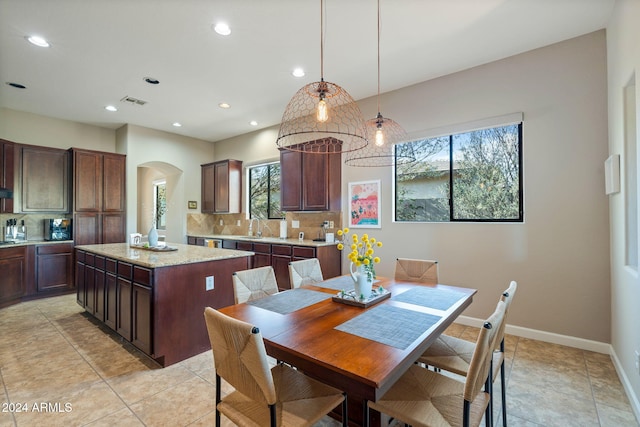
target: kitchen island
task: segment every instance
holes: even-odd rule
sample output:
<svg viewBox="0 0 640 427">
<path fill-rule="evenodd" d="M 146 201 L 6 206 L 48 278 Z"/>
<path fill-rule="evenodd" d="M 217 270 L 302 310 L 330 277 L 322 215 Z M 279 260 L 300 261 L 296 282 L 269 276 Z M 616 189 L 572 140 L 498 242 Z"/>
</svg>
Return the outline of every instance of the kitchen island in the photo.
<svg viewBox="0 0 640 427">
<path fill-rule="evenodd" d="M 219 308 L 234 304 L 232 272 L 248 269 L 254 252 L 209 248 L 180 244 L 167 244 L 172 250 L 155 251 L 147 249 L 131 247 L 124 243 L 75 246 L 77 301 L 84 309 L 164 367 L 175 363 L 207 350 L 210 346 L 203 316 L 205 306 Z"/>
</svg>

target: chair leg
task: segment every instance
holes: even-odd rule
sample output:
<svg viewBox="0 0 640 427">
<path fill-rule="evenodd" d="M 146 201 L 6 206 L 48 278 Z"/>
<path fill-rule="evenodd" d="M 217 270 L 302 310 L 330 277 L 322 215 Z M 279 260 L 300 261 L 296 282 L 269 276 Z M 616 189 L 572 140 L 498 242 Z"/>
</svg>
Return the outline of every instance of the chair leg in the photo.
<svg viewBox="0 0 640 427">
<path fill-rule="evenodd" d="M 370 423 L 369 414 L 368 402 L 369 401 L 365 400 L 363 402 L 363 417 L 364 427 L 369 427 Z"/>
<path fill-rule="evenodd" d="M 487 427 L 493 427 L 493 369 L 493 365 L 490 361 L 489 369 L 489 373 L 487 379 L 485 383 L 485 391 L 489 394 L 490 398 L 489 403 L 485 411 L 485 423 Z"/>
<path fill-rule="evenodd" d="M 348 427 L 348 413 L 347 394 L 343 392 L 344 399 L 342 403 L 342 426 L 344 427 Z"/>
<path fill-rule="evenodd" d="M 464 400 L 463 407 L 463 427 L 469 427 L 470 421 L 470 402 L 466 400 Z"/>
<path fill-rule="evenodd" d="M 500 369 L 501 369 L 501 389 L 502 409 L 503 427 L 507 427 L 507 423 L 506 402 L 506 380 L 505 367 L 504 360 L 503 362 Z"/>
<path fill-rule="evenodd" d="M 221 424 L 220 413 L 218 409 L 218 404 L 220 403 L 221 399 L 221 378 L 216 372 L 216 393 L 215 412 L 216 410 L 215 419 L 216 427 L 220 427 Z"/>
<path fill-rule="evenodd" d="M 276 405 L 275 404 L 269 405 L 270 413 L 270 423 L 271 427 L 277 427 L 277 426 Z"/>
</svg>

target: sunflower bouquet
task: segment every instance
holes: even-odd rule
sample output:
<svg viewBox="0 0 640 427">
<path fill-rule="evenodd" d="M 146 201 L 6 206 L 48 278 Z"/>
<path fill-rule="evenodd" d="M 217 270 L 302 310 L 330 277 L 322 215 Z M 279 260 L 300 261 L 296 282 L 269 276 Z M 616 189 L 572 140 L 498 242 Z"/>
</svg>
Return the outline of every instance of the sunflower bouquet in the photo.
<svg viewBox="0 0 640 427">
<path fill-rule="evenodd" d="M 375 279 L 376 275 L 374 265 L 380 262 L 380 258 L 374 255 L 374 247 L 382 247 L 382 242 L 372 237 L 365 233 L 360 236 L 354 233 L 349 236 L 350 229 L 346 228 L 337 231 L 336 234 L 341 238 L 337 246 L 337 250 L 342 250 L 348 247 L 352 250 L 348 255 L 348 259 L 358 267 L 363 266 L 370 281 Z"/>
</svg>

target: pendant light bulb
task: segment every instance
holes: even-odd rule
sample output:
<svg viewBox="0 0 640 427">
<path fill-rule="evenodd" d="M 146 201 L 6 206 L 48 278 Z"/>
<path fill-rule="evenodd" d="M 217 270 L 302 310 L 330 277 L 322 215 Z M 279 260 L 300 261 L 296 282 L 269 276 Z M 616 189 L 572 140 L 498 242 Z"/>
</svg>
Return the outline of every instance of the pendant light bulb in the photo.
<svg viewBox="0 0 640 427">
<path fill-rule="evenodd" d="M 324 96 L 321 96 L 319 103 L 318 101 L 316 116 L 318 121 L 323 123 L 327 121 L 328 119 L 328 109 L 325 99 L 324 101 Z"/>
<path fill-rule="evenodd" d="M 379 147 L 383 146 L 385 141 L 384 140 L 384 134 L 381 125 L 378 125 L 378 126 L 375 133 L 375 145 Z"/>
</svg>

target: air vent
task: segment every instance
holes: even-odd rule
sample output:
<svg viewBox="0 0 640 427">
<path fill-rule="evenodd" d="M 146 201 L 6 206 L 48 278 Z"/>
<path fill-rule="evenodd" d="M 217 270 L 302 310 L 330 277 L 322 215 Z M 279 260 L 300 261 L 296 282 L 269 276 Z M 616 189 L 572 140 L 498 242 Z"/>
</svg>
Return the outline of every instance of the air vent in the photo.
<svg viewBox="0 0 640 427">
<path fill-rule="evenodd" d="M 127 96 L 126 96 L 121 99 L 122 103 L 123 102 L 141 106 L 146 104 L 147 102 L 148 101 L 141 100 L 133 97 Z"/>
</svg>

